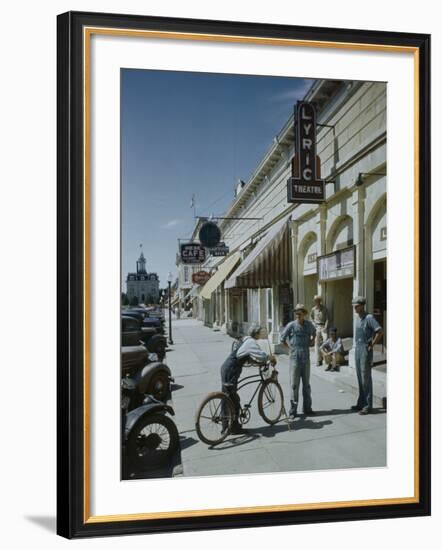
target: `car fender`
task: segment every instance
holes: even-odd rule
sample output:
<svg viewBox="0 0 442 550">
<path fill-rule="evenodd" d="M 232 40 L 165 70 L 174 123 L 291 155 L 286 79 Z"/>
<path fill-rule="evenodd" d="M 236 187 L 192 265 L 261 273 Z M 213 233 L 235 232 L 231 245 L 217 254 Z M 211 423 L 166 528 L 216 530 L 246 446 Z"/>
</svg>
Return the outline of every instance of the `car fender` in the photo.
<svg viewBox="0 0 442 550">
<path fill-rule="evenodd" d="M 146 393 L 147 388 L 153 376 L 159 372 L 164 372 L 171 379 L 171 371 L 169 367 L 163 363 L 159 362 L 154 362 L 146 365 L 141 369 L 140 374 L 140 379 L 138 383 L 138 388 L 141 393 Z"/>
<path fill-rule="evenodd" d="M 155 402 L 148 403 L 140 406 L 134 409 L 127 413 L 126 417 L 125 432 L 125 436 L 126 440 L 133 428 L 138 421 L 144 417 L 158 412 L 163 413 L 168 413 L 173 416 L 174 415 L 174 411 L 172 407 L 166 404 L 159 402 L 155 400 Z"/>
</svg>

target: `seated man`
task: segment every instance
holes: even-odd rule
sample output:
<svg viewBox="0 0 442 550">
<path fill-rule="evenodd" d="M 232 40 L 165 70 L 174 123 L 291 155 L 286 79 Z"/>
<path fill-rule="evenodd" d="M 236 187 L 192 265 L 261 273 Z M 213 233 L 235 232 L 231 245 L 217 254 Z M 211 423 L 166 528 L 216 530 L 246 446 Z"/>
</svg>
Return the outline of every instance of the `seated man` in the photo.
<svg viewBox="0 0 442 550">
<path fill-rule="evenodd" d="M 344 357 L 345 353 L 343 345 L 341 339 L 337 337 L 337 331 L 336 327 L 331 327 L 329 330 L 329 338 L 324 342 L 320 348 L 321 354 L 323 359 L 327 365 L 326 371 L 334 371 L 338 372 L 340 366 L 344 361 Z"/>
<path fill-rule="evenodd" d="M 260 338 L 262 328 L 258 323 L 253 323 L 249 328 L 249 336 L 245 337 L 240 346 L 233 349 L 221 367 L 221 371 L 222 391 L 228 394 L 234 405 L 235 411 L 235 415 L 232 426 L 231 433 L 240 433 L 244 431 L 239 423 L 238 418 L 240 407 L 240 399 L 237 390 L 237 384 L 244 364 L 248 361 L 252 361 L 260 364 L 264 364 L 270 360 L 272 364 L 276 364 L 276 359 L 273 355 L 269 355 L 263 351 L 256 341 Z M 223 421 L 223 431 L 228 428 L 228 423 Z M 226 415 L 226 410 L 221 412 Z"/>
</svg>

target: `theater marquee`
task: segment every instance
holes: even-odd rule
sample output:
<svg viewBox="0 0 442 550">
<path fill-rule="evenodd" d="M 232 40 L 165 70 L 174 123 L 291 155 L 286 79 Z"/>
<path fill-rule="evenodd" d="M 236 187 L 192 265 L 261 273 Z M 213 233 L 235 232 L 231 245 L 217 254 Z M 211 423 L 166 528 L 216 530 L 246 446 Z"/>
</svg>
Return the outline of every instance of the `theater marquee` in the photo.
<svg viewBox="0 0 442 550">
<path fill-rule="evenodd" d="M 292 162 L 292 176 L 287 183 L 287 201 L 293 203 L 322 203 L 325 199 L 325 184 L 324 180 L 320 179 L 320 160 L 316 153 L 316 109 L 312 103 L 298 101 L 296 108 L 295 139 L 295 155 Z"/>
</svg>

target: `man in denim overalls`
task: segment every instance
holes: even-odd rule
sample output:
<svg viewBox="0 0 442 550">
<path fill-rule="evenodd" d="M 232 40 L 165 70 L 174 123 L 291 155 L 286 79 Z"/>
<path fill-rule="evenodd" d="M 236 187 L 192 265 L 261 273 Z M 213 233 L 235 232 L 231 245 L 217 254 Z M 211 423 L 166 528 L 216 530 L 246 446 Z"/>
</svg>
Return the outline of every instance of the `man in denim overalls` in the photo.
<svg viewBox="0 0 442 550">
<path fill-rule="evenodd" d="M 300 383 L 302 379 L 303 407 L 304 414 L 313 416 L 310 380 L 310 360 L 309 349 L 314 343 L 316 334 L 316 330 L 312 322 L 304 319 L 308 312 L 303 304 L 297 304 L 294 311 L 296 319 L 288 324 L 284 329 L 279 341 L 289 348 L 289 359 L 291 394 L 291 405 L 289 413 L 290 417 L 294 418 L 296 416 L 298 403 Z"/>
<path fill-rule="evenodd" d="M 355 332 L 355 359 L 359 390 L 359 394 L 357 404 L 352 406 L 352 410 L 358 410 L 360 415 L 365 415 L 371 412 L 373 404 L 372 370 L 374 345 L 380 340 L 383 334 L 383 330 L 372 314 L 367 313 L 365 310 L 366 299 L 362 296 L 358 296 L 351 301 L 356 315 Z"/>
</svg>

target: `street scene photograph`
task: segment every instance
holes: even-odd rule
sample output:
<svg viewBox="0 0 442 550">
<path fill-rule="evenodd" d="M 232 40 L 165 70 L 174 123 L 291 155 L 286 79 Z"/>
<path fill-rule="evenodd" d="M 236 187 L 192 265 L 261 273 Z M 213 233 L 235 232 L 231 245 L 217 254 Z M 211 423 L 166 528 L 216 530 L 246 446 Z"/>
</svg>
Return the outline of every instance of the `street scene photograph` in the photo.
<svg viewBox="0 0 442 550">
<path fill-rule="evenodd" d="M 385 82 L 131 69 L 121 69 L 121 476 L 127 480 L 387 467 L 387 86 Z"/>
</svg>

